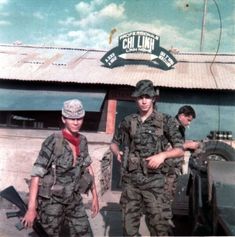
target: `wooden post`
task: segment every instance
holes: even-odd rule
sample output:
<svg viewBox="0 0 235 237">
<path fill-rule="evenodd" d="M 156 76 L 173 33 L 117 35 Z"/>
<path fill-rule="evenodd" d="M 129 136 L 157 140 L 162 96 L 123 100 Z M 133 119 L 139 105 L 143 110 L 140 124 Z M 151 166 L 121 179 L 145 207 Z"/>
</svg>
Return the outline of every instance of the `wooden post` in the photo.
<svg viewBox="0 0 235 237">
<path fill-rule="evenodd" d="M 107 134 L 111 134 L 114 133 L 115 129 L 116 115 L 117 100 L 112 98 L 113 99 L 108 99 L 107 116 L 106 128 L 106 132 Z"/>
</svg>

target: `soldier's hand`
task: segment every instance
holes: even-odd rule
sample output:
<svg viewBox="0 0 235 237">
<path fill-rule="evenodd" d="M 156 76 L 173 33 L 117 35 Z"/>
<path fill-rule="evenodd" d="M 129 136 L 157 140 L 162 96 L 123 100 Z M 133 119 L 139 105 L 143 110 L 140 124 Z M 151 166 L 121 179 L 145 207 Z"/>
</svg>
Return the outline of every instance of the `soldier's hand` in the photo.
<svg viewBox="0 0 235 237">
<path fill-rule="evenodd" d="M 146 159 L 147 163 L 147 167 L 151 169 L 157 169 L 163 162 L 164 164 L 164 161 L 166 158 L 165 154 L 163 152 L 149 157 L 147 158 Z"/>
<path fill-rule="evenodd" d="M 184 147 L 186 151 L 188 149 L 191 150 L 195 150 L 199 148 L 200 144 L 199 142 L 193 141 L 189 140 L 191 141 L 187 141 L 184 143 Z"/>
<path fill-rule="evenodd" d="M 117 156 L 117 159 L 120 163 L 122 160 L 123 152 L 121 151 L 120 151 Z"/>
<path fill-rule="evenodd" d="M 37 213 L 35 209 L 28 209 L 25 215 L 21 220 L 21 221 L 25 228 L 32 228 L 34 221 L 37 216 Z"/>
<path fill-rule="evenodd" d="M 99 211 L 99 207 L 98 196 L 97 195 L 93 197 L 92 202 L 91 210 L 92 212 L 91 217 L 93 218 L 97 215 Z"/>
</svg>

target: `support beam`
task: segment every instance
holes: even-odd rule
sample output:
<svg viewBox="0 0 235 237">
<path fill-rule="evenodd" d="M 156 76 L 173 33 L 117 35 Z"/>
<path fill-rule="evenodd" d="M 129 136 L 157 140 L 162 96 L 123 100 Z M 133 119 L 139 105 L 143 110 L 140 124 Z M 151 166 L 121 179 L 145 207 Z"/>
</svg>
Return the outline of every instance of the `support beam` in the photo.
<svg viewBox="0 0 235 237">
<path fill-rule="evenodd" d="M 117 100 L 115 99 L 108 99 L 107 117 L 106 128 L 106 132 L 107 134 L 111 134 L 114 133 L 115 129 L 116 115 Z"/>
</svg>

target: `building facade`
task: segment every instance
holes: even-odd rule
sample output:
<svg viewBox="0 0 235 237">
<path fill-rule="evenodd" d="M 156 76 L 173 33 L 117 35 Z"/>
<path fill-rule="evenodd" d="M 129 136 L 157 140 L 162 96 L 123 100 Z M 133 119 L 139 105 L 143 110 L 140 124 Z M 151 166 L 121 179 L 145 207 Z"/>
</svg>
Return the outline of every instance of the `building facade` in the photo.
<svg viewBox="0 0 235 237">
<path fill-rule="evenodd" d="M 83 102 L 86 112 L 85 120 L 82 132 L 99 135 L 95 136 L 91 135 L 90 144 L 99 145 L 100 152 L 95 159 L 100 161 L 108 147 L 115 128 L 124 116 L 136 110 L 131 94 L 136 83 L 142 79 L 150 79 L 159 92 L 157 107 L 159 111 L 168 113 L 174 116 L 177 112 L 179 107 L 185 104 L 193 105 L 198 115 L 191 128 L 187 130 L 186 138 L 200 140 L 205 138 L 210 132 L 218 130 L 235 134 L 235 85 L 234 81 L 235 63 L 235 55 L 231 54 L 221 55 L 190 53 L 172 53 L 178 62 L 166 70 L 150 63 L 150 54 L 129 54 L 122 64 L 114 67 L 106 67 L 101 60 L 107 52 L 102 51 L 64 48 L 0 45 L 0 139 L 13 139 L 13 144 L 8 140 L 7 144 L 1 154 L 1 160 L 5 160 L 1 171 L 5 176 L 9 171 L 10 165 L 17 155 L 13 150 L 15 146 L 22 149 L 22 144 L 18 144 L 17 136 L 29 143 L 31 138 L 37 140 L 36 147 L 31 153 L 26 152 L 30 160 L 22 177 L 30 172 L 29 168 L 35 158 L 36 154 L 40 147 L 40 143 L 47 134 L 61 128 L 61 110 L 64 99 L 78 98 Z M 6 184 L 4 178 L 0 182 L 0 189 Z M 19 172 L 18 168 L 13 172 Z M 96 136 L 96 140 L 91 138 Z M 31 148 L 25 146 L 27 150 Z"/>
</svg>

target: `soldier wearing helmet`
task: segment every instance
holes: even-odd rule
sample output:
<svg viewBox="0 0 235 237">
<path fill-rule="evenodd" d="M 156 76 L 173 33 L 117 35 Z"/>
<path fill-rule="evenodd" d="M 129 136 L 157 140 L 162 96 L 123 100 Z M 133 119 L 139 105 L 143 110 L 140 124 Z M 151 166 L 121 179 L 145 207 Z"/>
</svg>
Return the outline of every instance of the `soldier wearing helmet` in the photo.
<svg viewBox="0 0 235 237">
<path fill-rule="evenodd" d="M 147 223 L 151 236 L 172 235 L 172 230 L 173 224 L 171 219 L 172 215 L 168 199 L 164 192 L 164 187 L 166 174 L 163 170 L 164 164 L 167 159 L 179 157 L 183 155 L 183 138 L 177 126 L 175 118 L 159 112 L 155 110 L 156 94 L 152 81 L 148 80 L 141 80 L 136 84 L 136 88 L 132 95 L 135 98 L 138 110 L 138 113 L 129 115 L 122 120 L 114 135 L 110 148 L 122 165 L 122 193 L 120 201 L 122 209 L 123 236 L 138 236 L 139 232 L 140 220 L 142 214 L 142 210 L 145 210 Z M 167 143 L 171 143 L 174 149 L 166 150 Z"/>
</svg>

